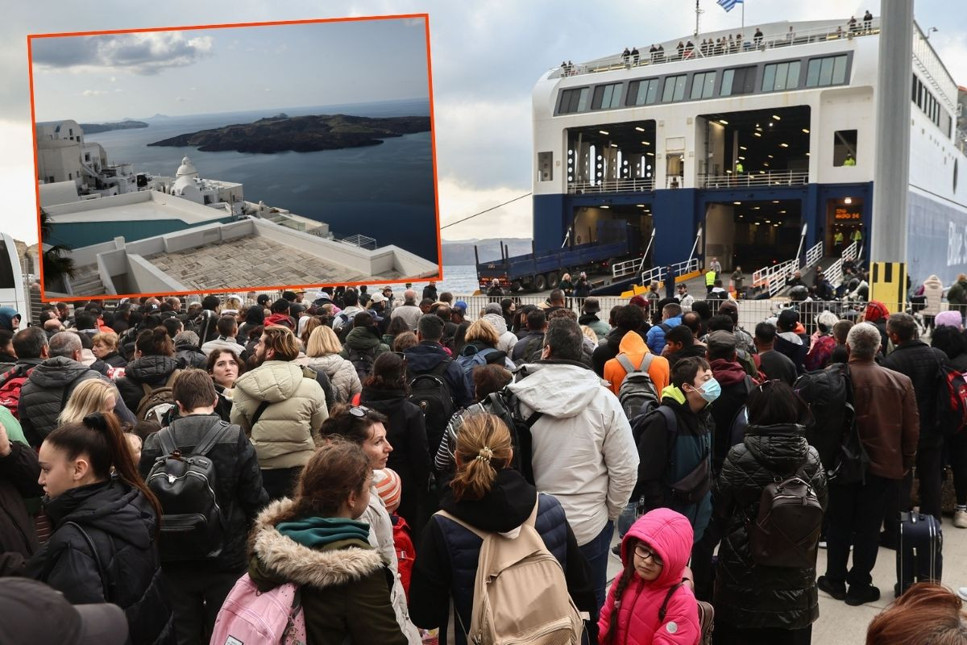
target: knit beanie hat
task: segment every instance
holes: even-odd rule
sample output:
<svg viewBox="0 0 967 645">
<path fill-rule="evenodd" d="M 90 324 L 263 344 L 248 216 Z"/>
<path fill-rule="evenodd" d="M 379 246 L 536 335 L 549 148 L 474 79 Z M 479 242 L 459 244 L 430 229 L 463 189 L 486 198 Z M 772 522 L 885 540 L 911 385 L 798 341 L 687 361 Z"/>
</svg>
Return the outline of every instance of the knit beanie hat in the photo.
<svg viewBox="0 0 967 645">
<path fill-rule="evenodd" d="M 389 468 L 374 471 L 374 484 L 378 494 L 385 506 L 388 513 L 392 514 L 395 513 L 399 506 L 401 498 L 401 480 L 398 474 L 393 470 Z"/>
<path fill-rule="evenodd" d="M 935 316 L 935 324 L 937 327 L 946 326 L 950 326 L 959 329 L 963 329 L 963 323 L 962 314 L 957 311 L 942 311 Z"/>
</svg>

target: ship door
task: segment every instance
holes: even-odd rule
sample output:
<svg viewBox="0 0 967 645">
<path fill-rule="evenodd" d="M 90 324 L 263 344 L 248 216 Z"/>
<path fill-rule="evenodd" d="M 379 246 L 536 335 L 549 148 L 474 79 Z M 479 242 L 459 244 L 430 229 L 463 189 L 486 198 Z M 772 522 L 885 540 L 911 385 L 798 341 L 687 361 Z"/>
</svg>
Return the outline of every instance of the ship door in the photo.
<svg viewBox="0 0 967 645">
<path fill-rule="evenodd" d="M 706 211 L 704 240 L 706 265 L 715 257 L 721 264 L 724 271 L 731 271 L 733 266 L 735 230 L 734 208 L 731 204 L 713 203 L 708 205 Z"/>
<path fill-rule="evenodd" d="M 845 197 L 828 199 L 826 209 L 826 230 L 824 244 L 824 249 L 831 249 L 831 252 L 827 251 L 825 255 L 840 256 L 845 248 L 850 244 L 857 229 L 861 229 L 864 200 L 860 198 Z M 865 232 L 861 232 L 865 238 Z"/>
</svg>

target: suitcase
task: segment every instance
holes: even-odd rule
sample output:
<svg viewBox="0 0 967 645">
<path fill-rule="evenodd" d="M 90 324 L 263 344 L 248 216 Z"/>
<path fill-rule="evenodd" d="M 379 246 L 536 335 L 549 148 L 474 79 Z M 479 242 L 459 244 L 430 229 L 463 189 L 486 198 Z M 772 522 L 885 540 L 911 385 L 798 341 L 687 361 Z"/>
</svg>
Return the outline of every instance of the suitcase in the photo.
<svg viewBox="0 0 967 645">
<path fill-rule="evenodd" d="M 900 515 L 899 538 L 896 553 L 897 581 L 894 594 L 898 597 L 915 583 L 929 581 L 940 582 L 942 573 L 942 530 L 939 522 L 934 516 L 904 511 Z"/>
</svg>

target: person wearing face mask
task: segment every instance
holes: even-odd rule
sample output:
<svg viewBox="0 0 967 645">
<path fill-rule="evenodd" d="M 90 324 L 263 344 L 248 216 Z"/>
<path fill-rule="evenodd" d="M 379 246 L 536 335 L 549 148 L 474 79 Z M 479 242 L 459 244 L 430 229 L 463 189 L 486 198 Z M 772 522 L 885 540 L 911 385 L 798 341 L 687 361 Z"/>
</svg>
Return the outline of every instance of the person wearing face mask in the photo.
<svg viewBox="0 0 967 645">
<path fill-rule="evenodd" d="M 639 512 L 646 512 L 656 508 L 670 508 L 687 517 L 693 528 L 695 541 L 700 541 L 711 517 L 711 438 L 709 405 L 717 399 L 721 392 L 721 386 L 715 378 L 708 362 L 702 357 L 691 357 L 679 361 L 671 371 L 671 384 L 662 390 L 660 406 L 637 422 L 635 432 L 640 462 L 637 483 L 633 498 L 639 500 Z"/>
</svg>

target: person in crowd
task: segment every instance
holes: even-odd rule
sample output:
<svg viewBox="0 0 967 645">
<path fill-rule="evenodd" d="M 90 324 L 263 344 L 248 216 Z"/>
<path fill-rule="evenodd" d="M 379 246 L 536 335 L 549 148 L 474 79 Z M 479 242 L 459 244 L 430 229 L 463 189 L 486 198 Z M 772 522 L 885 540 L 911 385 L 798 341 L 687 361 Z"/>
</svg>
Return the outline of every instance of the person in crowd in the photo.
<svg viewBox="0 0 967 645">
<path fill-rule="evenodd" d="M 339 355 L 343 348 L 335 332 L 327 326 L 321 325 L 314 328 L 310 334 L 306 348 L 306 358 L 299 361 L 317 371 L 325 372 L 332 384 L 337 402 L 349 402 L 362 388 L 357 371 L 352 362 Z"/>
<path fill-rule="evenodd" d="M 934 319 L 935 328 L 945 326 L 950 326 L 962 332 L 964 328 L 963 323 L 963 318 L 958 312 L 949 310 L 940 312 Z"/>
<path fill-rule="evenodd" d="M 27 564 L 26 575 L 49 585 L 62 592 L 72 604 L 112 602 L 125 611 L 132 643 L 166 645 L 175 643 L 174 621 L 160 571 L 157 541 L 158 524 L 161 511 L 158 501 L 142 481 L 117 421 L 113 416 L 94 413 L 80 423 L 60 426 L 45 437 L 39 453 L 40 483 L 46 495 L 46 511 L 54 530 L 47 545 L 36 553 Z"/>
<path fill-rule="evenodd" d="M 0 308 L 0 329 L 15 332 L 19 329 L 22 317 L 13 307 L 5 306 Z"/>
<path fill-rule="evenodd" d="M 585 561 L 561 503 L 549 494 L 540 494 L 517 470 L 510 468 L 513 452 L 510 433 L 504 422 L 494 415 L 482 413 L 466 418 L 456 438 L 456 472 L 441 500 L 441 508 L 454 517 L 482 532 L 512 533 L 520 528 L 537 508 L 534 526 L 548 549 L 560 563 L 564 570 L 568 590 L 579 610 L 588 612 L 593 618 L 598 608 Z M 451 629 L 456 643 L 463 643 L 465 634 L 459 625 L 448 626 L 451 598 L 460 624 L 470 625 L 473 602 L 474 576 L 481 542 L 479 537 L 453 520 L 437 513 L 422 532 L 411 584 L 411 609 L 414 622 L 423 628 L 441 628 L 441 642 L 445 641 Z"/>
<path fill-rule="evenodd" d="M 536 361 L 543 347 L 543 339 L 547 326 L 547 320 L 545 311 L 535 308 L 526 313 L 525 324 L 525 332 L 518 334 L 518 340 L 511 355 L 512 361 L 516 364 L 522 364 Z"/>
<path fill-rule="evenodd" d="M 420 407 L 408 400 L 408 390 L 405 359 L 394 353 L 388 352 L 379 356 L 374 363 L 373 370 L 363 385 L 360 402 L 388 417 L 387 440 L 394 448 L 388 459 L 388 466 L 398 474 L 402 483 L 402 493 L 398 512 L 417 534 L 422 529 L 425 498 L 431 466 L 424 416 Z"/>
<path fill-rule="evenodd" d="M 205 455 L 211 460 L 215 476 L 215 499 L 221 511 L 220 517 L 224 537 L 218 555 L 199 560 L 161 559 L 166 583 L 169 587 L 179 645 L 199 645 L 209 641 L 218 610 L 239 577 L 245 572 L 247 561 L 245 539 L 258 513 L 269 501 L 263 488 L 257 457 L 250 441 L 237 425 L 225 425 L 218 435 L 216 443 Z M 147 478 L 156 460 L 167 455 L 163 440 L 169 440 L 185 455 L 190 454 L 222 420 L 215 411 L 217 397 L 213 381 L 204 370 L 188 369 L 177 378 L 173 386 L 173 392 L 180 414 L 170 425 L 147 437 L 141 451 L 139 466 L 141 476 Z M 221 348 L 211 352 L 228 352 L 232 350 Z"/>
<path fill-rule="evenodd" d="M 411 289 L 407 289 L 404 293 L 404 303 L 393 308 L 391 318 L 403 318 L 406 322 L 410 329 L 416 331 L 419 320 L 423 313 L 416 301 L 417 295 L 415 291 Z"/>
<path fill-rule="evenodd" d="M 519 400 L 522 415 L 525 419 L 536 413 L 542 414 L 531 426 L 532 442 L 531 460 L 535 485 L 541 490 L 560 497 L 582 551 L 589 563 L 598 606 L 604 602 L 607 572 L 607 559 L 615 521 L 628 502 L 635 483 L 638 460 L 629 423 L 616 396 L 602 384 L 600 378 L 581 363 L 583 336 L 577 322 L 565 318 L 552 321 L 545 335 L 542 357 L 533 373 L 507 387 Z"/>
<path fill-rule="evenodd" d="M 967 310 L 967 274 L 959 273 L 954 284 L 950 286 L 947 292 L 947 298 L 950 310 L 960 313 L 962 318 Z"/>
<path fill-rule="evenodd" d="M 395 340 L 399 335 L 405 332 L 412 332 L 408 324 L 405 319 L 397 317 L 398 318 L 391 318 L 387 330 L 381 337 L 381 342 L 392 348 Z"/>
<path fill-rule="evenodd" d="M 463 371 L 468 392 L 473 390 L 472 371 L 474 367 L 490 363 L 502 364 L 507 370 L 515 370 L 515 363 L 508 358 L 506 353 L 496 348 L 500 341 L 496 330 L 488 320 L 481 318 L 471 323 L 467 330 L 465 337 L 465 343 L 456 361 Z"/>
<path fill-rule="evenodd" d="M 372 468 L 364 451 L 356 444 L 346 441 L 333 441 L 316 451 L 300 475 L 293 499 L 282 499 L 272 503 L 258 516 L 252 535 L 248 574 L 259 588 L 270 589 L 290 581 L 300 586 L 308 643 L 380 643 L 404 645 L 408 642 L 396 620 L 387 581 L 387 565 L 368 541 L 370 526 L 361 517 L 371 503 Z"/>
<path fill-rule="evenodd" d="M 711 419 L 708 408 L 721 394 L 721 388 L 705 358 L 685 358 L 677 362 L 671 372 L 671 384 L 661 392 L 661 404 L 657 410 L 642 420 L 637 447 L 640 461 L 635 495 L 644 510 L 666 507 L 680 512 L 691 522 L 696 542 L 701 540 L 712 514 L 711 495 Z"/>
<path fill-rule="evenodd" d="M 155 388 L 170 387 L 175 376 L 180 373 L 179 364 L 174 355 L 174 343 L 163 327 L 142 330 L 136 339 L 134 359 L 126 366 L 124 376 L 116 382 L 126 407 L 133 411 L 137 411 L 142 400 Z"/>
<path fill-rule="evenodd" d="M 233 391 L 233 404 L 230 416 L 231 422 L 241 426 L 254 444 L 262 473 L 263 485 L 272 500 L 290 495 L 299 473 L 310 458 L 321 438 L 320 429 L 328 414 L 326 393 L 318 379 L 307 377 L 302 368 L 294 362 L 298 355 L 298 343 L 292 331 L 282 326 L 270 326 L 265 328 L 257 346 L 255 357 L 258 366 L 239 377 Z"/>
<path fill-rule="evenodd" d="M 518 339 L 507 327 L 506 321 L 498 303 L 491 303 L 486 306 L 485 312 L 481 319 L 491 324 L 496 332 L 498 337 L 496 349 L 505 353 L 506 357 L 510 357 Z"/>
<path fill-rule="evenodd" d="M 598 641 L 603 645 L 616 645 L 621 643 L 682 645 L 699 643 L 700 627 L 696 599 L 690 586 L 682 583 L 687 579 L 687 565 L 693 534 L 692 527 L 684 516 L 670 509 L 660 508 L 651 511 L 637 520 L 623 538 L 620 547 L 622 570 L 615 578 L 601 612 L 598 624 Z"/>
<path fill-rule="evenodd" d="M 749 518 L 757 518 L 763 488 L 796 472 L 811 486 L 824 510 L 828 503 L 825 473 L 817 451 L 805 440 L 805 426 L 810 416 L 807 406 L 784 382 L 772 380 L 754 388 L 748 396 L 748 424 L 743 442 L 730 449 L 715 483 L 713 494 L 716 521 L 721 527 L 723 535 L 718 554 L 718 572 L 715 579 L 716 637 L 724 644 L 764 644 L 781 643 L 808 645 L 811 641 L 812 624 L 819 616 L 815 566 L 803 568 L 766 566 L 757 563 L 752 555 Z M 816 549 L 817 543 L 805 548 Z"/>
<path fill-rule="evenodd" d="M 472 395 L 463 376 L 463 371 L 457 363 L 451 359 L 440 342 L 444 327 L 443 321 L 432 313 L 419 318 L 418 333 L 419 344 L 406 350 L 404 354 L 407 362 L 407 372 L 409 380 L 420 374 L 442 372 L 442 379 L 447 386 L 455 408 L 465 407 L 471 403 Z M 442 433 L 443 429 L 427 428 L 428 436 L 436 432 Z M 439 436 L 436 443 L 430 442 L 431 451 L 435 451 L 439 441 Z"/>
<path fill-rule="evenodd" d="M 106 332 L 99 332 L 92 337 L 92 352 L 99 360 L 112 367 L 119 368 L 124 368 L 128 362 L 118 353 L 118 345 L 119 339 L 118 334 L 112 331 Z"/>
<path fill-rule="evenodd" d="M 792 387 L 798 375 L 795 363 L 786 355 L 775 350 L 775 345 L 778 333 L 776 326 L 769 322 L 761 322 L 756 325 L 754 340 L 757 352 L 754 356 L 757 367 L 764 374 L 767 379 L 779 379 Z"/>
<path fill-rule="evenodd" d="M 438 293 L 436 283 L 431 281 L 423 288 L 422 295 L 422 299 L 429 299 L 435 302 L 438 300 Z"/>
<path fill-rule="evenodd" d="M 836 342 L 831 355 L 829 363 L 844 363 L 848 362 L 848 353 L 846 345 L 846 339 L 849 331 L 855 322 L 848 320 L 840 320 L 832 327 L 832 335 Z"/>
<path fill-rule="evenodd" d="M 353 317 L 353 326 L 346 336 L 342 349 L 339 355 L 353 364 L 361 381 L 367 375 L 372 363 L 380 354 L 390 351 L 390 347 L 381 342 L 381 334 L 378 327 L 377 322 L 369 311 L 361 310 Z M 359 369 L 362 364 L 366 369 Z"/>
<path fill-rule="evenodd" d="M 51 338 L 49 345 L 43 343 L 41 351 L 48 351 L 50 355 L 32 370 L 21 388 L 18 413 L 25 435 L 32 446 L 39 447 L 42 441 L 57 425 L 57 419 L 74 389 L 85 380 L 106 378 L 96 371 L 88 368 L 80 362 L 82 343 L 78 335 L 71 332 L 60 332 Z M 30 360 L 34 347 L 20 349 L 22 345 L 36 345 L 36 343 L 19 343 L 20 335 L 36 328 L 27 328 L 15 336 L 14 341 L 18 355 Z M 115 408 L 120 422 L 133 424 L 134 418 L 122 401 L 117 401 Z M 31 336 L 36 333 L 46 341 L 43 334 L 38 328 L 37 332 L 30 332 Z"/>
<path fill-rule="evenodd" d="M 879 599 L 879 589 L 872 585 L 871 572 L 876 561 L 880 538 L 879 533 L 890 498 L 897 496 L 897 482 L 905 477 L 914 464 L 920 430 L 920 421 L 913 384 L 909 377 L 876 364 L 874 358 L 880 346 L 879 331 L 870 323 L 860 323 L 851 328 L 847 337 L 850 370 L 858 434 L 870 461 L 864 480 L 856 483 L 830 485 L 829 504 L 826 515 L 827 561 L 826 573 L 816 581 L 819 589 L 851 605 L 859 605 Z M 852 547 L 853 567 L 846 570 Z"/>
<path fill-rule="evenodd" d="M 597 337 L 598 341 L 604 340 L 611 329 L 607 322 L 601 320 L 598 316 L 600 312 L 600 306 L 598 298 L 589 297 L 585 299 L 581 307 L 581 315 L 578 320 L 579 324 L 588 326 L 594 331 Z"/>
<path fill-rule="evenodd" d="M 616 396 L 619 394 L 621 386 L 628 372 L 626 368 L 621 363 L 617 356 L 625 355 L 635 369 L 643 369 L 643 365 L 646 359 L 651 352 L 643 337 L 633 329 L 624 334 L 620 342 L 616 356 L 605 363 L 602 376 Z M 669 384 L 669 363 L 667 359 L 661 356 L 652 356 L 647 372 L 652 382 L 657 400 L 659 393 Z M 628 307 L 627 309 L 639 309 L 636 307 Z"/>
<path fill-rule="evenodd" d="M 174 336 L 174 342 L 175 358 L 180 369 L 195 368 L 204 368 L 207 363 L 208 355 L 201 351 L 199 344 L 199 337 L 194 331 L 181 331 Z"/>
<path fill-rule="evenodd" d="M 964 645 L 967 641 L 967 634 L 964 626 L 967 616 L 960 597 L 942 585 L 930 582 L 922 582 L 913 585 L 886 609 L 873 618 L 867 629 L 866 645 L 933 645 L 937 644 Z"/>
<path fill-rule="evenodd" d="M 17 361 L 17 357 L 13 345 L 13 338 L 14 334 L 11 330 L 0 329 L 0 374 L 1 374 L 13 368 Z"/>
<path fill-rule="evenodd" d="M 265 307 L 261 304 L 257 304 L 248 308 L 245 313 L 244 321 L 240 326 L 235 339 L 246 339 L 251 331 L 255 328 L 265 324 Z"/>
<path fill-rule="evenodd" d="M 800 322 L 799 313 L 793 309 L 785 309 L 779 314 L 776 324 L 777 334 L 774 340 L 774 350 L 788 357 L 796 367 L 797 374 L 805 373 L 805 358 L 809 349 L 809 340 L 804 327 Z"/>
<path fill-rule="evenodd" d="M 912 381 L 917 403 L 919 418 L 919 440 L 916 452 L 916 473 L 920 486 L 920 512 L 934 515 L 939 522 L 941 518 L 941 490 L 943 475 L 943 456 L 944 434 L 939 427 L 936 390 L 938 365 L 948 358 L 942 350 L 931 347 L 918 338 L 918 329 L 916 321 L 910 314 L 897 313 L 889 316 L 886 323 L 886 333 L 894 348 L 881 362 L 882 367 L 904 374 Z M 912 475 L 907 475 L 900 484 L 898 493 L 887 506 L 887 516 L 884 523 L 885 533 L 884 538 L 889 545 L 895 543 L 899 527 L 898 512 L 910 510 L 910 492 L 912 485 Z"/>
<path fill-rule="evenodd" d="M 758 370 L 755 364 L 753 356 L 745 349 L 745 345 L 747 337 L 744 332 L 739 333 L 735 328 L 735 324 L 733 318 L 727 314 L 722 313 L 714 315 L 709 321 L 708 324 L 709 335 L 703 337 L 702 341 L 707 345 L 709 336 L 716 331 L 724 331 L 733 336 L 736 354 L 736 360 L 751 377 L 758 377 Z"/>
<path fill-rule="evenodd" d="M 15 575 L 23 575 L 26 562 L 38 548 L 38 540 L 33 519 L 28 513 L 26 500 L 40 498 L 44 491 L 38 483 L 40 468 L 36 451 L 30 448 L 17 421 L 4 407 L 0 405 L 0 506 L 4 511 L 0 516 L 0 578 Z"/>
<path fill-rule="evenodd" d="M 245 372 L 246 365 L 233 350 L 226 348 L 219 348 L 212 351 L 207 358 L 205 368 L 213 383 L 217 396 L 215 407 L 215 413 L 224 421 L 229 422 L 233 403 L 232 391 L 239 376 Z"/>
<path fill-rule="evenodd" d="M 680 305 L 676 303 L 670 303 L 664 305 L 661 309 L 661 322 L 649 329 L 646 335 L 646 341 L 649 348 L 655 355 L 661 355 L 665 344 L 665 335 L 669 329 L 681 324 L 682 309 Z"/>
<path fill-rule="evenodd" d="M 360 446 L 368 459 L 370 469 L 374 471 L 385 469 L 393 447 L 387 439 L 387 417 L 369 407 L 337 404 L 321 430 L 327 439 L 345 439 Z M 392 522 L 374 484 L 370 478 L 370 495 L 367 508 L 358 517 L 369 526 L 367 540 L 380 554 L 391 571 L 391 598 L 398 625 L 411 645 L 418 645 L 421 641 L 418 631 L 411 621 L 407 606 L 406 596 L 399 577 L 397 556 L 392 531 Z"/>
<path fill-rule="evenodd" d="M 953 518 L 953 525 L 958 528 L 967 528 L 967 436 L 963 432 L 945 437 L 945 453 L 948 457 L 953 472 L 956 503 Z M 960 372 L 967 372 L 967 337 L 953 326 L 939 326 L 934 329 L 931 339 L 931 346 L 944 352 L 947 357 L 947 364 L 957 368 Z"/>
<path fill-rule="evenodd" d="M 681 360 L 692 357 L 706 358 L 707 347 L 696 339 L 693 332 L 687 325 L 683 324 L 672 328 L 666 335 L 666 343 L 663 355 L 669 363 L 669 369 L 672 370 Z"/>
<path fill-rule="evenodd" d="M 737 349 L 746 352 L 751 355 L 755 353 L 755 346 L 751 335 L 739 325 L 738 307 L 735 301 L 731 300 L 727 300 L 722 302 L 718 309 L 717 315 L 726 315 L 732 320 L 732 333 L 736 336 L 737 344 Z"/>
<path fill-rule="evenodd" d="M 273 302 L 270 308 L 271 314 L 265 318 L 265 326 L 282 326 L 286 327 L 294 332 L 296 328 L 296 322 L 290 314 L 290 309 L 291 303 L 283 297 Z M 215 336 L 217 338 L 217 331 Z"/>
<path fill-rule="evenodd" d="M 676 298 L 679 302 L 683 312 L 687 312 L 691 311 L 693 303 L 695 302 L 694 297 L 689 294 L 687 284 L 683 283 L 677 285 L 677 291 Z"/>
<path fill-rule="evenodd" d="M 223 314 L 216 323 L 217 337 L 205 343 L 201 347 L 201 351 L 207 356 L 216 348 L 226 348 L 231 349 L 237 354 L 243 357 L 247 356 L 244 346 L 235 339 L 238 334 L 238 323 L 234 316 Z"/>
<path fill-rule="evenodd" d="M 649 328 L 645 320 L 646 313 L 643 308 L 633 304 L 621 307 L 618 311 L 614 312 L 614 328 L 607 333 L 604 339 L 594 350 L 592 354 L 592 365 L 596 374 L 603 377 L 605 365 L 618 355 L 623 338 L 630 332 L 635 332 L 643 339 L 648 332 Z"/>
<path fill-rule="evenodd" d="M 347 289 L 343 295 L 343 309 L 334 317 L 332 325 L 335 332 L 341 337 L 345 337 L 346 333 L 343 327 L 347 325 L 354 327 L 355 322 L 354 317 L 365 309 L 359 306 L 358 297 L 358 293 L 352 289 Z"/>
<path fill-rule="evenodd" d="M 57 418 L 57 426 L 61 425 L 81 423 L 84 417 L 95 412 L 106 414 L 112 414 L 120 395 L 114 383 L 100 379 L 87 379 L 76 385 L 71 392 L 64 407 Z"/>
<path fill-rule="evenodd" d="M 583 299 L 589 296 L 592 286 L 585 272 L 583 270 L 579 275 L 577 282 L 574 287 L 573 294 L 574 298 L 577 299 L 578 303 L 582 303 Z"/>
<path fill-rule="evenodd" d="M 811 338 L 811 344 L 804 363 L 806 371 L 812 371 L 825 368 L 830 363 L 837 341 L 833 334 L 833 329 L 839 321 L 836 315 L 828 311 L 823 311 L 816 318 L 817 330 Z"/>
</svg>

